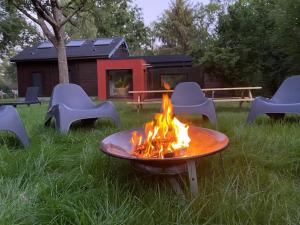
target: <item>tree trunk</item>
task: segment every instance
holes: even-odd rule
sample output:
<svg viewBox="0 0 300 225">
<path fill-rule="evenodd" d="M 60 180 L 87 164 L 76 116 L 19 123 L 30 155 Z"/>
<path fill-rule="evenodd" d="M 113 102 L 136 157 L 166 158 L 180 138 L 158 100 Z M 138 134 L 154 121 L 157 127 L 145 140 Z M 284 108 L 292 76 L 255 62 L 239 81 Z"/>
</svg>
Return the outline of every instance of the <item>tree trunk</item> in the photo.
<svg viewBox="0 0 300 225">
<path fill-rule="evenodd" d="M 67 59 L 65 44 L 63 39 L 59 39 L 61 40 L 57 40 L 57 47 L 56 45 L 57 50 L 58 60 L 59 78 L 59 83 L 69 83 L 68 63 Z"/>
</svg>

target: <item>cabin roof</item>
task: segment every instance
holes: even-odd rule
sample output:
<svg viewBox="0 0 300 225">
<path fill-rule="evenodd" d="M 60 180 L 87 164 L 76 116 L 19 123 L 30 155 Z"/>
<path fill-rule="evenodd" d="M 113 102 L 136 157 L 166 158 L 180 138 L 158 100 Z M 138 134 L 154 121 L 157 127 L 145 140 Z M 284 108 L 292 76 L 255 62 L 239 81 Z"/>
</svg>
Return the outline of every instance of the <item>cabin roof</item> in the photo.
<svg viewBox="0 0 300 225">
<path fill-rule="evenodd" d="M 169 63 L 189 63 L 193 62 L 193 58 L 189 56 L 181 54 L 178 54 L 174 55 L 155 55 L 143 56 L 139 56 L 115 57 L 111 59 L 117 60 L 136 59 L 142 59 L 146 61 L 146 62 L 150 64 Z"/>
<path fill-rule="evenodd" d="M 120 46 L 124 44 L 129 55 L 128 47 L 124 38 L 122 37 L 115 37 L 113 38 L 106 38 L 84 39 L 73 39 L 66 41 L 66 51 L 68 59 L 79 59 L 98 58 L 102 58 L 107 59 L 111 58 Z M 57 60 L 57 51 L 49 41 L 43 41 L 25 49 L 21 52 L 15 56 L 10 59 L 12 62 L 33 61 L 38 61 Z"/>
</svg>

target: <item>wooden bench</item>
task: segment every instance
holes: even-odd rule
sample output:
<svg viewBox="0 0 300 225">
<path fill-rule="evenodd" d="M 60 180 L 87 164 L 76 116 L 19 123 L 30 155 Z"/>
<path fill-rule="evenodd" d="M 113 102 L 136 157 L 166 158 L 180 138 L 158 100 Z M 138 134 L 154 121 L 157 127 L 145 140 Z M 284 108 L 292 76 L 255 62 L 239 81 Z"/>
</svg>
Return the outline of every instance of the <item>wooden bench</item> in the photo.
<svg viewBox="0 0 300 225">
<path fill-rule="evenodd" d="M 254 100 L 254 98 L 251 91 L 255 90 L 259 90 L 263 88 L 261 87 L 234 87 L 232 88 L 212 88 L 202 89 L 202 90 L 206 96 L 209 92 L 211 94 L 211 98 L 212 98 L 214 102 L 239 102 L 239 106 L 241 107 L 243 102 L 250 102 Z M 142 110 L 142 105 L 157 104 L 161 104 L 162 100 L 160 99 L 145 99 L 143 98 L 145 94 L 165 94 L 165 93 L 169 94 L 173 92 L 173 90 L 151 90 L 147 91 L 130 91 L 127 93 L 132 94 L 136 94 L 137 96 L 137 101 L 130 101 L 126 103 L 136 105 L 138 112 L 141 108 Z M 220 92 L 220 91 L 224 92 L 225 91 L 238 91 L 241 93 L 240 96 L 226 97 L 215 97 L 216 92 Z"/>
<path fill-rule="evenodd" d="M 7 93 L 6 93 L 2 90 L 0 90 L 0 98 L 3 99 L 5 95 L 7 95 Z"/>
<path fill-rule="evenodd" d="M 250 102 L 254 100 L 254 99 L 253 95 L 251 91 L 255 90 L 259 90 L 263 88 L 261 87 L 234 87 L 232 88 L 211 88 L 203 89 L 204 92 L 207 93 L 211 92 L 211 98 L 212 98 L 214 102 L 239 102 L 239 105 L 242 106 L 242 103 L 245 102 Z M 215 97 L 215 93 L 219 91 L 238 91 L 241 93 L 240 96 L 226 97 Z"/>
</svg>

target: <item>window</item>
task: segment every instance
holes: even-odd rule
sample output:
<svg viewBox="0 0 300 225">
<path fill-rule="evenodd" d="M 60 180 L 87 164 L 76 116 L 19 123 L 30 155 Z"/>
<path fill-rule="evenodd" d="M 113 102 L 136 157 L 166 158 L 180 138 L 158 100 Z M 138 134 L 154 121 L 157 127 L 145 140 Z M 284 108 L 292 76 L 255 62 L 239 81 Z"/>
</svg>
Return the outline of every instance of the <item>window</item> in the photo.
<svg viewBox="0 0 300 225">
<path fill-rule="evenodd" d="M 164 90 L 163 82 L 165 82 L 169 84 L 171 89 L 174 89 L 175 87 L 178 83 L 187 81 L 187 74 L 163 74 L 165 75 L 161 75 L 161 86 Z"/>
<path fill-rule="evenodd" d="M 72 40 L 68 42 L 66 46 L 69 47 L 78 47 L 82 46 L 85 42 L 85 40 Z"/>
<path fill-rule="evenodd" d="M 108 96 L 111 97 L 128 97 L 128 91 L 132 90 L 132 70 L 130 69 L 122 69 L 118 70 L 111 70 L 107 71 L 107 75 L 108 79 L 107 78 L 108 84 L 107 83 L 108 88 Z"/>
<path fill-rule="evenodd" d="M 94 46 L 95 46 L 110 45 L 113 41 L 113 39 L 99 39 L 94 42 Z"/>
<path fill-rule="evenodd" d="M 51 48 L 53 47 L 53 44 L 51 42 L 47 41 L 42 43 L 38 46 L 38 49 L 42 49 Z"/>
</svg>

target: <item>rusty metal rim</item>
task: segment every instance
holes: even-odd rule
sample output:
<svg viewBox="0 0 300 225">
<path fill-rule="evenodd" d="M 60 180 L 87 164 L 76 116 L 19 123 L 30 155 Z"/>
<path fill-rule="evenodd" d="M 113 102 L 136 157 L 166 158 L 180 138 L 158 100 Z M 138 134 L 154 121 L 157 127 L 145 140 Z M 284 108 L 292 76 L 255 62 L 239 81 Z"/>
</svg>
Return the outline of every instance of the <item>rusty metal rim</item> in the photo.
<svg viewBox="0 0 300 225">
<path fill-rule="evenodd" d="M 107 137 L 101 141 L 101 151 L 110 156 L 112 156 L 116 158 L 124 159 L 132 161 L 137 161 L 146 163 L 157 162 L 155 163 L 166 162 L 174 163 L 177 162 L 182 162 L 193 159 L 197 159 L 216 154 L 221 152 L 226 149 L 229 145 L 229 138 L 224 134 L 218 131 L 213 130 L 205 128 L 196 127 L 194 128 L 199 128 L 210 132 L 214 132 L 221 135 L 225 137 L 226 143 L 225 145 L 211 152 L 204 154 L 185 157 L 162 158 L 140 158 L 132 156 L 130 156 L 115 154 L 106 150 L 105 147 L 104 141 L 108 138 L 109 138 L 113 135 L 117 135 L 118 134 L 132 132 L 140 129 L 142 128 L 138 128 L 125 131 L 118 132 L 111 135 Z"/>
</svg>

